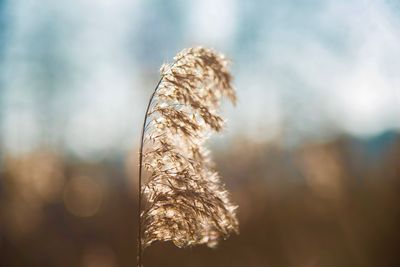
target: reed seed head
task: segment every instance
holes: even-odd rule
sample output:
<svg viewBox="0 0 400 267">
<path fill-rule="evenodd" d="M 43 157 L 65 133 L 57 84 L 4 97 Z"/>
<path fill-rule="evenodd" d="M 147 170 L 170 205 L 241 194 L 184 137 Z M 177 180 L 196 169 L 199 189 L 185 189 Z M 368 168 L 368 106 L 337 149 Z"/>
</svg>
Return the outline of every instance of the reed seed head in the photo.
<svg viewBox="0 0 400 267">
<path fill-rule="evenodd" d="M 209 150 L 205 146 L 205 142 L 212 132 L 220 132 L 223 128 L 225 122 L 219 114 L 221 99 L 226 96 L 232 103 L 236 103 L 236 97 L 232 82 L 232 77 L 228 70 L 228 62 L 223 55 L 209 49 L 198 47 L 186 49 L 177 54 L 173 63 L 169 65 L 165 64 L 161 68 L 162 79 L 149 107 L 144 132 L 143 164 L 149 175 L 148 179 L 142 189 L 143 194 L 146 198 L 146 206 L 141 215 L 141 220 L 143 232 L 141 241 L 144 247 L 148 246 L 155 241 L 172 241 L 176 246 L 181 247 L 203 244 L 214 247 L 221 238 L 226 238 L 233 232 L 238 232 L 238 221 L 235 213 L 236 207 L 231 202 L 218 174 L 214 169 Z"/>
</svg>

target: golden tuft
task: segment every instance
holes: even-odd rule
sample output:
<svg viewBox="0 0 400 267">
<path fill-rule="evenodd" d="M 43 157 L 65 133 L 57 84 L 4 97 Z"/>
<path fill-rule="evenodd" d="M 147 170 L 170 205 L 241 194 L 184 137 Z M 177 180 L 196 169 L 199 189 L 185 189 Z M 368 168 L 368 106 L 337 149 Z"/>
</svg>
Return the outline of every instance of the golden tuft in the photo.
<svg viewBox="0 0 400 267">
<path fill-rule="evenodd" d="M 223 55 L 209 49 L 198 47 L 186 49 L 178 53 L 173 64 L 169 65 L 164 64 L 161 69 L 162 78 L 150 101 L 145 120 L 142 139 L 141 157 L 144 168 L 148 171 L 149 177 L 142 187 L 140 195 L 145 196 L 146 204 L 141 215 L 141 244 L 145 247 L 156 241 L 172 241 L 177 247 L 184 247 L 202 244 L 214 247 L 220 239 L 225 239 L 233 232 L 238 232 L 238 221 L 235 213 L 236 207 L 231 202 L 217 172 L 213 169 L 209 151 L 204 145 L 211 132 L 219 132 L 223 129 L 224 121 L 219 114 L 221 99 L 226 96 L 233 104 L 237 100 L 232 84 L 232 77 L 228 70 L 228 62 Z"/>
</svg>

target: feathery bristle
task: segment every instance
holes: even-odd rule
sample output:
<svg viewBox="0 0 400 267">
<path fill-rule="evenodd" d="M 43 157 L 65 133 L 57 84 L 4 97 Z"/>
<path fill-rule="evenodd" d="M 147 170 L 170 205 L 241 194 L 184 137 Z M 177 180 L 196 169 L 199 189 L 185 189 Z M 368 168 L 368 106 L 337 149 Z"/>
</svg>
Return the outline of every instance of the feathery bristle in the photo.
<svg viewBox="0 0 400 267">
<path fill-rule="evenodd" d="M 224 56 L 209 49 L 198 47 L 183 50 L 174 58 L 175 62 L 171 65 L 162 65 L 161 70 L 162 79 L 151 101 L 144 130 L 144 142 L 143 163 L 145 168 L 150 174 L 147 183 L 143 186 L 142 191 L 148 202 L 141 215 L 141 220 L 143 231 L 143 237 L 141 241 L 144 247 L 148 246 L 155 241 L 172 241 L 178 248 L 200 244 L 206 244 L 211 247 L 215 246 L 219 239 L 228 237 L 231 232 L 238 232 L 238 223 L 235 212 L 236 207 L 232 204 L 218 174 L 213 170 L 209 152 L 204 145 L 212 131 L 220 132 L 225 122 L 218 113 L 222 97 L 226 97 L 235 103 L 236 99 L 235 92 L 232 85 L 232 78 L 227 68 L 228 63 Z"/>
</svg>

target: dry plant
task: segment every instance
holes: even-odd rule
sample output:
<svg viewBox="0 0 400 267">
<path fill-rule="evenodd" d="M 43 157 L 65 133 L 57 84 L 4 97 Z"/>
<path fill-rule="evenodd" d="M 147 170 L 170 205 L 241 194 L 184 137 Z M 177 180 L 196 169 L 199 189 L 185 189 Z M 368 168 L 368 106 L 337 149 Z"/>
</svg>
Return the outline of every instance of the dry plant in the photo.
<svg viewBox="0 0 400 267">
<path fill-rule="evenodd" d="M 225 122 L 218 113 L 222 97 L 226 97 L 235 103 L 236 98 L 232 83 L 232 78 L 227 68 L 228 62 L 223 55 L 209 49 L 199 47 L 186 49 L 177 54 L 173 64 L 161 66 L 161 78 L 150 99 L 146 112 L 141 136 L 139 176 L 139 236 L 138 263 L 141 267 L 143 249 L 156 241 L 172 241 L 178 248 L 202 244 L 206 244 L 210 247 L 215 247 L 219 239 L 226 238 L 233 232 L 238 232 L 238 223 L 235 212 L 236 207 L 230 201 L 218 174 L 213 168 L 208 149 L 204 145 L 212 131 L 220 132 Z M 142 187 L 142 167 L 150 174 Z M 141 212 L 143 195 L 146 197 L 146 204 Z"/>
</svg>

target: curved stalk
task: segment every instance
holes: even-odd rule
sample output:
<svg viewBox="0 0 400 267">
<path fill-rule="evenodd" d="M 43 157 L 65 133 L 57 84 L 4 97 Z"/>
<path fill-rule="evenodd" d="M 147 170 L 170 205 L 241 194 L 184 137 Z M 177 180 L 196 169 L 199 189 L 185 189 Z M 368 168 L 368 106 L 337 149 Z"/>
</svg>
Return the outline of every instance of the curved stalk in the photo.
<svg viewBox="0 0 400 267">
<path fill-rule="evenodd" d="M 139 154 L 139 165 L 138 198 L 138 214 L 137 212 L 138 220 L 138 257 L 137 259 L 138 267 L 142 267 L 142 255 L 143 253 L 141 237 L 142 239 L 142 226 L 141 217 L 142 195 L 142 189 L 141 191 L 142 184 L 143 152 L 144 142 L 144 138 L 148 116 L 149 111 L 151 104 L 158 89 L 161 83 L 164 78 L 164 76 L 162 76 L 156 86 L 149 100 L 146 110 L 143 123 L 141 134 Z M 171 68 L 181 59 L 177 59 L 171 66 L 170 64 L 170 68 Z"/>
<path fill-rule="evenodd" d="M 138 267 L 142 267 L 142 227 L 141 216 L 142 194 L 142 176 L 143 154 L 144 140 L 144 136 L 146 124 L 148 118 L 148 114 L 151 104 L 159 86 L 161 83 L 163 79 L 163 77 L 161 77 L 151 96 L 147 106 L 144 118 L 141 136 L 139 154 L 139 170 L 138 193 L 138 214 L 137 212 L 138 220 L 138 255 L 137 259 Z"/>
</svg>

